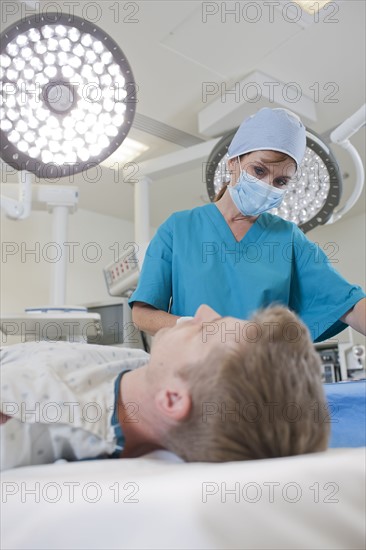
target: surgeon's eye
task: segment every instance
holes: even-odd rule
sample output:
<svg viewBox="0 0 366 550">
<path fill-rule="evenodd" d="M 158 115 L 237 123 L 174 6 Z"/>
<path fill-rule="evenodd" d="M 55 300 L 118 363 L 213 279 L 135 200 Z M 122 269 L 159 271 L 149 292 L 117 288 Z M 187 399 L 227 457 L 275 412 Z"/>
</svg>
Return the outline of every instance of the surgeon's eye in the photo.
<svg viewBox="0 0 366 550">
<path fill-rule="evenodd" d="M 287 185 L 288 183 L 288 181 L 283 179 L 280 179 L 275 181 L 275 185 L 278 186 L 282 187 Z"/>
<path fill-rule="evenodd" d="M 253 168 L 255 169 L 254 170 L 256 174 L 256 175 L 261 176 L 265 175 L 264 174 L 264 169 L 258 166 L 257 166 Z"/>
</svg>

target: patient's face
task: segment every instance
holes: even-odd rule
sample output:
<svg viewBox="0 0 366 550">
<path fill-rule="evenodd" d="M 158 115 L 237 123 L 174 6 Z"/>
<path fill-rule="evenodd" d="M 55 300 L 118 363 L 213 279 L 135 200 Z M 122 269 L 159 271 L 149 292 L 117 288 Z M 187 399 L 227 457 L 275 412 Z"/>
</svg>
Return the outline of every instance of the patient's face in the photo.
<svg viewBox="0 0 366 550">
<path fill-rule="evenodd" d="M 242 335 L 242 331 L 247 322 L 231 317 L 222 317 L 210 307 L 202 304 L 198 309 L 193 319 L 178 324 L 173 327 L 160 329 L 154 339 L 152 347 L 150 364 L 151 368 L 151 376 L 161 376 L 165 373 L 172 375 L 186 365 L 203 362 L 213 351 L 226 347 L 231 344 L 235 344 Z"/>
</svg>

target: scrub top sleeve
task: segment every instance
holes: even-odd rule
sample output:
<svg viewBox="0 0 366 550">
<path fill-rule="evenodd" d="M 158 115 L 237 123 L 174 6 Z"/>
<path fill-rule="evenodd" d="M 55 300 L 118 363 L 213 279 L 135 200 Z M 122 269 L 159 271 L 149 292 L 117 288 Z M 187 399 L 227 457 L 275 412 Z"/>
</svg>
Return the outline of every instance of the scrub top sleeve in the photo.
<svg viewBox="0 0 366 550">
<path fill-rule="evenodd" d="M 293 266 L 290 299 L 290 306 L 301 318 L 308 327 L 314 342 L 320 342 L 336 335 L 348 326 L 339 319 L 359 301 L 366 296 L 361 287 L 347 282 L 333 267 L 328 258 L 318 245 L 308 240 L 300 230 L 296 230 L 294 243 L 295 247 L 295 260 Z"/>
<path fill-rule="evenodd" d="M 129 304 L 132 308 L 134 302 L 142 302 L 150 305 L 160 310 L 168 311 L 170 300 L 172 293 L 172 250 L 173 240 L 172 215 L 158 229 L 155 235 L 148 246 L 142 267 L 137 288 L 131 296 L 129 300 Z"/>
</svg>

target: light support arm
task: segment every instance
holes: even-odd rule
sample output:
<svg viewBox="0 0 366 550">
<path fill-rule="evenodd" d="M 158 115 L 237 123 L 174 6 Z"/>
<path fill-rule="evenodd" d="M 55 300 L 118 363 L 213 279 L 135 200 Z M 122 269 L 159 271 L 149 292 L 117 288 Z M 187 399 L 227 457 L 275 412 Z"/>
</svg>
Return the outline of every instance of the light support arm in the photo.
<svg viewBox="0 0 366 550">
<path fill-rule="evenodd" d="M 16 199 L 1 195 L 1 208 L 9 218 L 16 220 L 25 219 L 29 216 L 31 211 L 32 191 L 32 174 L 26 171 L 18 172 L 19 185 L 18 186 L 18 198 Z M 2 171 L 4 167 L 2 164 Z"/>
<path fill-rule="evenodd" d="M 342 124 L 332 131 L 330 138 L 332 142 L 341 145 L 343 141 L 348 141 L 360 128 L 366 124 L 366 103 L 350 117 L 342 123 Z"/>
<path fill-rule="evenodd" d="M 50 292 L 50 306 L 61 306 L 65 305 L 66 285 L 67 249 L 66 251 L 68 219 L 68 213 L 76 211 L 78 200 L 78 188 L 74 186 L 40 185 L 33 185 L 32 190 L 30 186 L 26 187 L 27 199 L 29 202 L 29 210 L 32 204 L 34 210 L 47 210 L 52 213 L 52 243 L 57 250 L 57 256 L 52 267 L 53 271 L 52 276 Z M 9 196 L 14 190 L 15 184 L 3 184 L 4 189 Z M 16 219 L 23 219 L 25 210 L 22 217 L 20 216 Z M 18 202 L 14 199 L 10 198 L 9 201 Z M 23 192 L 19 190 L 19 195 Z M 31 175 L 28 173 L 27 178 Z"/>
<path fill-rule="evenodd" d="M 51 207 L 52 209 L 52 241 L 59 252 L 59 256 L 56 261 L 52 264 L 52 273 L 50 293 L 50 304 L 53 306 L 61 306 L 65 304 L 66 294 L 66 272 L 67 268 L 65 243 L 67 242 L 69 207 L 64 205 L 55 205 Z"/>
<path fill-rule="evenodd" d="M 73 187 L 49 186 L 48 192 L 43 198 L 48 210 L 52 212 L 52 242 L 57 249 L 59 257 L 53 263 L 53 268 L 50 291 L 50 306 L 64 306 L 66 297 L 66 285 L 67 253 L 66 248 L 68 228 L 68 216 L 70 211 L 75 212 L 78 201 L 78 187 Z"/>
<path fill-rule="evenodd" d="M 343 207 L 336 211 L 335 210 L 326 224 L 331 224 L 337 221 L 353 207 L 359 198 L 363 189 L 365 177 L 365 172 L 362 160 L 356 148 L 350 143 L 349 138 L 357 132 L 360 128 L 366 124 L 366 103 L 360 109 L 339 126 L 329 135 L 332 142 L 340 146 L 346 150 L 352 158 L 354 162 L 356 173 L 356 179 L 353 191 Z"/>
</svg>

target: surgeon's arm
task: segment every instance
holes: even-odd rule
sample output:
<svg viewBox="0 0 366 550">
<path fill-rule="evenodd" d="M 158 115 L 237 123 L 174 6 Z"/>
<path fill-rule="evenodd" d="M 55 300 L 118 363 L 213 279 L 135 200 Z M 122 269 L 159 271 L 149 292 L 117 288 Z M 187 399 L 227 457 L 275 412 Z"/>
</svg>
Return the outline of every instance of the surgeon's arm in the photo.
<svg viewBox="0 0 366 550">
<path fill-rule="evenodd" d="M 349 310 L 346 314 L 341 317 L 340 320 L 352 327 L 355 330 L 366 336 L 366 298 L 364 298 L 357 302 L 353 308 Z"/>
<path fill-rule="evenodd" d="M 141 330 L 153 336 L 161 328 L 174 326 L 179 316 L 173 315 L 161 310 L 159 310 L 148 304 L 137 301 L 133 303 L 132 314 L 132 319 L 135 325 Z"/>
</svg>

